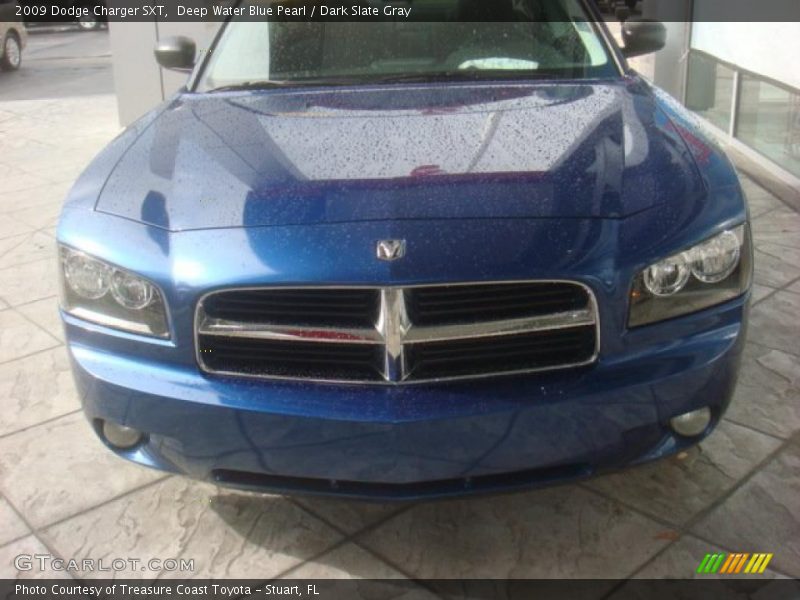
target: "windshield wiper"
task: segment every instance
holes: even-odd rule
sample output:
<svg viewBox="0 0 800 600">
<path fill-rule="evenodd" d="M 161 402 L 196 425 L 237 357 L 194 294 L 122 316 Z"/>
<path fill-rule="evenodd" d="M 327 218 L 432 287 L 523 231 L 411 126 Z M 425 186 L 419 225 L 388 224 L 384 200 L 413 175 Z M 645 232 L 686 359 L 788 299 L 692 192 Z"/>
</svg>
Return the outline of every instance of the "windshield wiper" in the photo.
<svg viewBox="0 0 800 600">
<path fill-rule="evenodd" d="M 212 88 L 209 93 L 217 92 L 319 86 L 337 86 L 406 83 L 425 83 L 449 81 L 475 81 L 495 79 L 513 80 L 518 79 L 538 79 L 551 77 L 555 75 L 563 77 L 563 73 L 556 73 L 552 71 L 540 70 L 471 69 L 467 70 L 459 70 L 422 73 L 409 73 L 393 75 L 322 78 L 302 78 L 287 80 L 271 80 L 249 81 Z"/>
<path fill-rule="evenodd" d="M 554 73 L 551 71 L 539 70 L 479 69 L 470 69 L 468 70 L 446 71 L 425 73 L 392 75 L 369 79 L 368 83 L 422 83 L 452 81 L 475 81 L 499 79 L 505 80 L 538 79 L 553 77 Z"/>
<path fill-rule="evenodd" d="M 232 91 L 249 90 L 266 89 L 286 87 L 288 82 L 278 81 L 260 80 L 262 81 L 248 81 L 239 83 L 220 86 L 207 90 L 208 93 L 219 92 Z"/>
<path fill-rule="evenodd" d="M 218 92 L 283 88 L 318 86 L 343 86 L 364 83 L 364 80 L 359 78 L 338 78 L 334 79 L 312 78 L 305 79 L 279 80 L 271 80 L 249 81 L 217 87 L 206 91 L 209 93 Z"/>
</svg>

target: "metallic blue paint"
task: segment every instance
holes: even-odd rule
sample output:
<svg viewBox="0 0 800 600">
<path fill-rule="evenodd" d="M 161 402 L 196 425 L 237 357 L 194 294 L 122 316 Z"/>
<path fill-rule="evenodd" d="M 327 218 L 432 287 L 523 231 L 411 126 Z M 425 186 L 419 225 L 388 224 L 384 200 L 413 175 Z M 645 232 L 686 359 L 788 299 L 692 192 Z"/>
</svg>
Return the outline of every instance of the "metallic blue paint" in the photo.
<svg viewBox="0 0 800 600">
<path fill-rule="evenodd" d="M 606 81 L 431 85 L 178 95 L 128 129 L 93 162 L 70 193 L 58 230 L 58 240 L 149 278 L 160 287 L 169 310 L 171 340 L 156 340 L 111 330 L 63 314 L 74 372 L 89 420 L 108 419 L 148 432 L 146 445 L 120 455 L 143 464 L 207 479 L 222 469 L 254 472 L 275 478 L 237 483 L 277 489 L 406 499 L 534 485 L 620 467 L 664 456 L 697 441 L 674 437 L 667 425 L 670 417 L 709 404 L 716 424 L 732 394 L 743 344 L 749 295 L 693 315 L 627 330 L 628 296 L 634 274 L 649 264 L 747 219 L 746 206 L 733 167 L 682 109 L 634 75 Z M 259 285 L 405 284 L 533 279 L 574 279 L 591 287 L 599 303 L 601 340 L 598 363 L 574 370 L 435 385 L 355 386 L 220 378 L 201 373 L 195 359 L 192 321 L 198 297 L 214 289 Z M 389 264 L 373 258 L 376 239 L 407 239 L 407 257 Z M 334 484 L 330 481 L 360 483 L 363 487 Z"/>
</svg>

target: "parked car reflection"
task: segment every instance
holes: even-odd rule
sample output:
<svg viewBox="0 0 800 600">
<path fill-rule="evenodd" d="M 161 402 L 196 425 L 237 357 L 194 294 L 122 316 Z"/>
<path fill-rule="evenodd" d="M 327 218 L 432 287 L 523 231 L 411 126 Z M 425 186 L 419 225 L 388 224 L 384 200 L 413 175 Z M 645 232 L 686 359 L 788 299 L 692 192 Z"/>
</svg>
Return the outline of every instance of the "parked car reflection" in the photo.
<svg viewBox="0 0 800 600">
<path fill-rule="evenodd" d="M 19 69 L 22 59 L 22 52 L 26 44 L 27 36 L 25 25 L 17 18 L 18 6 L 17 1 L 10 1 L 0 0 L 0 70 L 11 71 Z"/>
</svg>

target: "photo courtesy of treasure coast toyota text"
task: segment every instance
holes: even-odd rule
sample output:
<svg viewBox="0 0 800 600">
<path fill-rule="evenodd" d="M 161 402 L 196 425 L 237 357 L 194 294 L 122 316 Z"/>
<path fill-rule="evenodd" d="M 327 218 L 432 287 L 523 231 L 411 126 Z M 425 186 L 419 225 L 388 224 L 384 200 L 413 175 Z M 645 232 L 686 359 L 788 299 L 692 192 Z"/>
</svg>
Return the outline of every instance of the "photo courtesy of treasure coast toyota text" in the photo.
<svg viewBox="0 0 800 600">
<path fill-rule="evenodd" d="M 340 599 L 580 600 L 800 600 L 800 43 L 800 3 L 793 0 L 133 0 L 0 0 L 0 598 L 124 600 L 289 597 Z"/>
</svg>

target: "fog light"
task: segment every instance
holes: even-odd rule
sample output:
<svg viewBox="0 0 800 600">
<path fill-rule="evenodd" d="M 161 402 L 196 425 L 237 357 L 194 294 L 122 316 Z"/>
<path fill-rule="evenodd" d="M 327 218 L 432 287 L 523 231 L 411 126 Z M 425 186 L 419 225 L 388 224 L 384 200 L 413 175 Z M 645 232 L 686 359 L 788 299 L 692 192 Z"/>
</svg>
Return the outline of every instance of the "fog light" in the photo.
<svg viewBox="0 0 800 600">
<path fill-rule="evenodd" d="M 143 433 L 135 429 L 113 423 L 105 420 L 102 427 L 102 432 L 104 437 L 108 443 L 115 447 L 123 450 L 132 448 L 140 443 L 143 437 Z"/>
<path fill-rule="evenodd" d="M 711 418 L 711 410 L 706 407 L 676 416 L 670 420 L 670 425 L 675 432 L 682 436 L 689 437 L 697 436 L 703 433 L 709 425 Z"/>
</svg>

